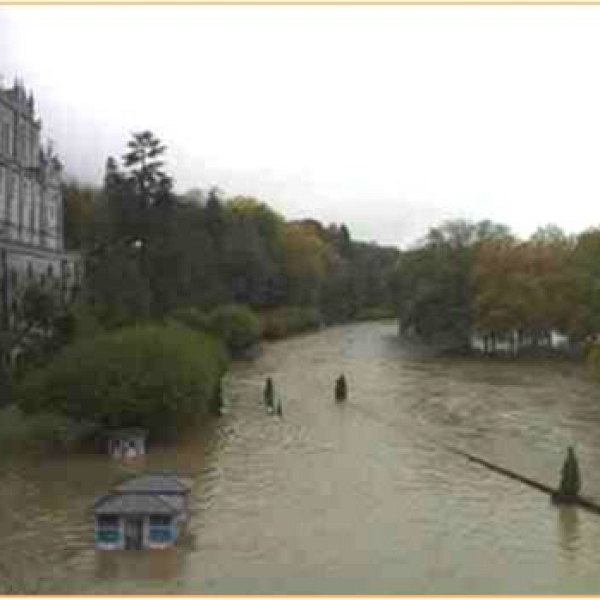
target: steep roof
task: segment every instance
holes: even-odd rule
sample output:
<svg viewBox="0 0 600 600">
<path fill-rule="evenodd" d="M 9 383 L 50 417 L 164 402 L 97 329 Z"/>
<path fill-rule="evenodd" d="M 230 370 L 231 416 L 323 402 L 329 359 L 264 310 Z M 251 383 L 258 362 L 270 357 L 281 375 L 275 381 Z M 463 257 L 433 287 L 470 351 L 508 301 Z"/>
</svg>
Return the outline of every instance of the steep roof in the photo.
<svg viewBox="0 0 600 600">
<path fill-rule="evenodd" d="M 98 515 L 163 515 L 172 516 L 179 512 L 178 509 L 154 494 L 135 494 L 125 493 L 121 494 L 117 493 L 106 496 L 97 501 L 94 507 L 94 512 Z"/>
<path fill-rule="evenodd" d="M 123 493 L 185 493 L 190 490 L 191 484 L 186 480 L 175 475 L 161 474 L 147 474 L 131 479 L 118 486 L 116 490 Z"/>
</svg>

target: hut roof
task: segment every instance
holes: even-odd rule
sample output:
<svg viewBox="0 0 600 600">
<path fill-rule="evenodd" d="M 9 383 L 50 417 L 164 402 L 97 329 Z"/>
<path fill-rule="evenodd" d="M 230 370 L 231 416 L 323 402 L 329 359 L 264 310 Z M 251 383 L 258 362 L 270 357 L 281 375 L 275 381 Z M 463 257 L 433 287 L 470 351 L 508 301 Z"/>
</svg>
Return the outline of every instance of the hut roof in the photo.
<svg viewBox="0 0 600 600">
<path fill-rule="evenodd" d="M 118 486 L 116 490 L 122 493 L 152 493 L 156 494 L 167 493 L 185 493 L 189 491 L 191 487 L 191 482 L 175 475 L 163 474 L 147 474 L 129 480 Z"/>
<path fill-rule="evenodd" d="M 122 494 L 117 493 L 102 497 L 94 506 L 94 512 L 98 515 L 165 515 L 169 516 L 174 515 L 179 512 L 176 508 L 156 494 L 130 494 L 126 493 Z"/>
</svg>

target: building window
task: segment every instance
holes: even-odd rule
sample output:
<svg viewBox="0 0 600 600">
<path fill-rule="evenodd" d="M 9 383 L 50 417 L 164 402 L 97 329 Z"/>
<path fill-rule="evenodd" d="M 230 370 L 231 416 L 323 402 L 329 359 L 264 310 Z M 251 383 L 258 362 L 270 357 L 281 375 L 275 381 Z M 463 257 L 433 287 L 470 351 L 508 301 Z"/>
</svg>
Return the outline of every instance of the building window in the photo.
<svg viewBox="0 0 600 600">
<path fill-rule="evenodd" d="M 97 518 L 98 527 L 119 527 L 119 517 L 115 515 L 99 515 Z"/>
<path fill-rule="evenodd" d="M 119 523 L 119 517 L 111 515 L 99 515 L 96 517 L 97 529 L 96 538 L 99 543 L 113 544 L 118 543 L 121 537 Z"/>
<path fill-rule="evenodd" d="M 10 123 L 4 122 L 3 121 L 0 133 L 1 135 L 1 149 L 4 154 L 8 156 L 12 155 L 11 150 L 11 130 Z"/>
<path fill-rule="evenodd" d="M 7 216 L 9 216 L 8 210 L 13 200 L 15 188 L 16 178 L 14 174 L 8 172 L 7 177 L 6 187 L 7 209 Z"/>
<path fill-rule="evenodd" d="M 171 516 L 155 515 L 151 515 L 149 521 L 150 528 L 148 537 L 150 542 L 161 543 L 168 543 L 172 540 L 171 521 Z"/>
<path fill-rule="evenodd" d="M 150 518 L 150 527 L 170 527 L 171 522 L 171 518 L 169 516 L 157 515 L 151 515 Z"/>
<path fill-rule="evenodd" d="M 35 231 L 35 206 L 34 201 L 32 196 L 32 198 L 30 207 L 30 211 L 29 216 L 30 214 L 29 223 L 29 227 L 32 233 L 32 235 Z"/>
<path fill-rule="evenodd" d="M 26 160 L 26 129 L 24 124 L 20 124 L 18 131 L 18 158 L 23 164 Z"/>
<path fill-rule="evenodd" d="M 19 188 L 18 214 L 18 224 L 19 234 L 21 234 L 24 226 L 24 214 L 25 202 L 26 188 L 26 184 L 23 179 Z"/>
<path fill-rule="evenodd" d="M 30 167 L 35 167 L 35 149 L 36 145 L 35 140 L 35 133 L 31 130 L 29 141 L 29 151 L 28 162 Z"/>
</svg>

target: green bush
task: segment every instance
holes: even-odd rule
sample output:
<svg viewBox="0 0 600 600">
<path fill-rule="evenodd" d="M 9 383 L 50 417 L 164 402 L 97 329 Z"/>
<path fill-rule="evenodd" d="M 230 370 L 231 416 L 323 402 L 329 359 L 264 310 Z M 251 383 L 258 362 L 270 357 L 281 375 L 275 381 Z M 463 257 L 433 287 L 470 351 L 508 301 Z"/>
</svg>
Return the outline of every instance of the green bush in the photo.
<svg viewBox="0 0 600 600">
<path fill-rule="evenodd" d="M 26 412 L 55 412 L 77 420 L 91 421 L 104 426 L 116 427 L 137 425 L 148 428 L 151 432 L 168 431 L 195 414 L 208 412 L 220 378 L 226 367 L 226 354 L 221 344 L 210 335 L 193 331 L 177 324 L 162 325 L 146 325 L 103 334 L 67 347 L 47 366 L 31 373 L 19 386 L 16 394 L 21 408 Z"/>
<path fill-rule="evenodd" d="M 318 310 L 314 308 L 298 307 L 282 307 L 277 309 L 263 313 L 261 317 L 263 325 L 263 336 L 267 339 L 274 340 L 284 338 L 290 335 L 316 329 L 321 325 L 321 316 Z"/>
<path fill-rule="evenodd" d="M 208 328 L 222 339 L 233 356 L 239 355 L 259 341 L 261 336 L 261 322 L 255 313 L 249 307 L 242 305 L 231 304 L 219 306 L 208 314 Z"/>
</svg>

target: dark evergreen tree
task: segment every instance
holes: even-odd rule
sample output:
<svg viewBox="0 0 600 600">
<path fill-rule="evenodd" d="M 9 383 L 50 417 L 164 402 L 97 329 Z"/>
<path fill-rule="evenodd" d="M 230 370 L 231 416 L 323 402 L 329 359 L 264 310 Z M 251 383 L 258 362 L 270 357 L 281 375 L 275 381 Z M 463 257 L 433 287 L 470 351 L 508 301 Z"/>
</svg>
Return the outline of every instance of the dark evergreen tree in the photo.
<svg viewBox="0 0 600 600">
<path fill-rule="evenodd" d="M 172 186 L 172 180 L 163 170 L 164 163 L 160 158 L 166 150 L 166 146 L 148 130 L 140 133 L 135 133 L 132 140 L 128 142 L 129 151 L 123 156 L 124 166 L 128 169 L 127 176 L 134 184 L 134 189 L 141 208 L 145 208 L 163 199 L 166 194 L 170 193 Z"/>
<path fill-rule="evenodd" d="M 560 499 L 565 500 L 573 499 L 577 497 L 581 488 L 581 482 L 578 462 L 573 447 L 569 446 L 567 456 L 564 462 L 561 473 L 561 479 L 558 494 Z"/>
<path fill-rule="evenodd" d="M 343 401 L 347 399 L 347 383 L 344 375 L 343 374 L 338 377 L 336 381 L 335 392 L 335 397 L 337 401 Z"/>
<path fill-rule="evenodd" d="M 274 388 L 272 379 L 269 376 L 266 381 L 264 392 L 264 402 L 268 409 L 272 410 L 274 406 Z"/>
</svg>

